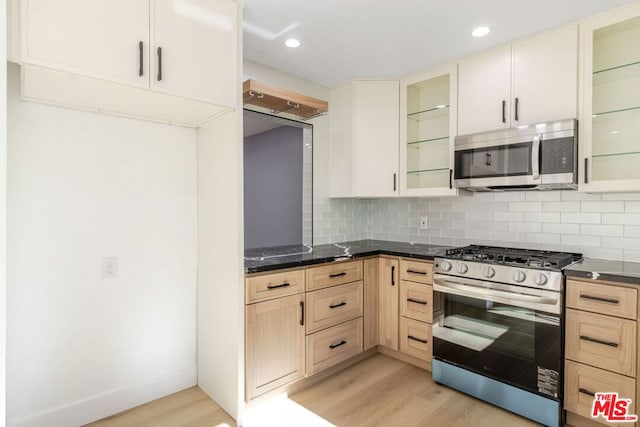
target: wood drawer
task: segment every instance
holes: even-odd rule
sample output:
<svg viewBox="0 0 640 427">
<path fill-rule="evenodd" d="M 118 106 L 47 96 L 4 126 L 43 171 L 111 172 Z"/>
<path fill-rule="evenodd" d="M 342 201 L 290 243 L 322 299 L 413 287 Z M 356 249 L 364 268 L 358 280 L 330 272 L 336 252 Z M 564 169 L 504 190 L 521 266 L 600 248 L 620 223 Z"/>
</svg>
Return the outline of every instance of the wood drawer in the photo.
<svg viewBox="0 0 640 427">
<path fill-rule="evenodd" d="M 432 323 L 433 312 L 432 299 L 432 286 L 401 280 L 400 283 L 400 315 L 406 317 L 424 322 Z"/>
<path fill-rule="evenodd" d="M 307 334 L 359 317 L 363 315 L 363 282 L 360 281 L 351 283 L 306 293 L 306 304 L 307 308 L 306 317 L 306 328 Z"/>
<path fill-rule="evenodd" d="M 303 292 L 305 288 L 305 274 L 304 270 L 292 270 L 288 271 L 273 273 L 256 276 L 250 276 L 245 279 L 246 288 L 245 299 L 248 304 Z"/>
<path fill-rule="evenodd" d="M 567 283 L 567 307 L 635 320 L 637 317 L 637 290 L 632 288 L 628 288 L 610 285 L 591 283 L 569 280 Z"/>
<path fill-rule="evenodd" d="M 342 262 L 335 262 L 319 267 L 314 267 L 306 269 L 306 275 L 307 291 L 320 289 L 351 282 L 357 281 L 363 279 L 363 265 L 361 260 L 356 261 Z"/>
<path fill-rule="evenodd" d="M 419 283 L 430 284 L 432 283 L 432 278 L 433 264 L 428 262 L 415 261 L 403 259 L 400 259 L 400 279 Z"/>
<path fill-rule="evenodd" d="M 362 318 L 360 318 L 335 326 L 310 335 L 306 336 L 307 358 L 306 370 L 307 376 L 339 363 L 362 352 L 363 350 Z"/>
<path fill-rule="evenodd" d="M 633 377 L 636 375 L 636 322 L 629 320 L 579 311 L 572 309 L 566 309 L 566 358 L 575 361 Z"/>
<path fill-rule="evenodd" d="M 588 393 L 605 392 L 618 392 L 621 399 L 622 398 L 632 399 L 631 408 L 631 414 L 635 414 L 635 380 L 631 378 L 574 362 L 570 361 L 566 361 L 565 366 L 566 375 L 565 382 L 565 401 L 564 405 L 566 410 L 582 416 L 591 419 L 591 411 L 594 397 Z M 604 421 L 601 417 L 597 420 L 604 423 Z"/>
<path fill-rule="evenodd" d="M 432 328 L 431 324 L 426 323 L 404 317 L 400 318 L 400 351 L 404 353 L 424 361 L 431 361 L 432 357 Z"/>
</svg>

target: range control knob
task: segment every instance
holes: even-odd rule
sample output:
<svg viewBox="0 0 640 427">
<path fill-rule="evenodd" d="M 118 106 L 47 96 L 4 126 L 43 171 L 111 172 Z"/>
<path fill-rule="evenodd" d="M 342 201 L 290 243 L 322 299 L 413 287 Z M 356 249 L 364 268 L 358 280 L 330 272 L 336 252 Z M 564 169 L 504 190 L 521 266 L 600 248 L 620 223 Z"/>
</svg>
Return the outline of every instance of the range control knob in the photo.
<svg viewBox="0 0 640 427">
<path fill-rule="evenodd" d="M 468 267 L 466 264 L 462 263 L 461 263 L 457 265 L 457 272 L 460 274 L 464 274 L 468 271 Z"/>
<path fill-rule="evenodd" d="M 452 269 L 452 265 L 449 261 L 443 260 L 445 261 L 441 261 L 440 266 L 441 269 L 446 272 L 450 271 Z"/>
<path fill-rule="evenodd" d="M 526 280 L 526 275 L 523 271 L 519 270 L 517 270 L 512 273 L 512 278 L 514 281 L 519 283 L 524 282 L 525 278 Z"/>
<path fill-rule="evenodd" d="M 534 275 L 534 283 L 537 285 L 542 286 L 546 284 L 548 280 L 547 276 L 544 274 L 539 272 Z"/>
<path fill-rule="evenodd" d="M 483 274 L 486 278 L 490 278 L 494 277 L 496 273 L 495 271 L 496 270 L 491 267 L 487 267 L 483 269 Z"/>
</svg>

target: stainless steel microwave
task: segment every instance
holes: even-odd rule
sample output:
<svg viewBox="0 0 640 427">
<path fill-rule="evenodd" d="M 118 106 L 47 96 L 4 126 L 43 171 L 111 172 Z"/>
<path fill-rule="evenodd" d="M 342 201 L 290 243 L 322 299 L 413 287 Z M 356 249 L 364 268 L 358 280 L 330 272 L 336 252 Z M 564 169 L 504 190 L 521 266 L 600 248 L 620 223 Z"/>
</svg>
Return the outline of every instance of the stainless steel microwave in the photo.
<svg viewBox="0 0 640 427">
<path fill-rule="evenodd" d="M 531 190 L 577 189 L 577 120 L 570 119 L 495 131 L 455 137 L 454 180 L 456 187 L 474 191 Z"/>
</svg>

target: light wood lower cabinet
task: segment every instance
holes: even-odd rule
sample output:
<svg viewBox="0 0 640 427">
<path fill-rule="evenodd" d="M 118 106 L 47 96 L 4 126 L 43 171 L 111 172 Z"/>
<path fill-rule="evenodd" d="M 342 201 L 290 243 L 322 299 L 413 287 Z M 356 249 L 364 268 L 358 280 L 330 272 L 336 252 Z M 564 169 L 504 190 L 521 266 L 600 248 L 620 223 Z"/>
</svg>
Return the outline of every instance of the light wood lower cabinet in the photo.
<svg viewBox="0 0 640 427">
<path fill-rule="evenodd" d="M 364 275 L 363 290 L 364 308 L 363 329 L 364 341 L 363 343 L 365 351 L 378 345 L 378 324 L 379 314 L 378 309 L 379 305 L 378 282 L 378 258 L 373 258 L 364 260 Z"/>
<path fill-rule="evenodd" d="M 591 413 L 594 397 L 595 392 L 617 392 L 620 397 L 630 398 L 635 395 L 636 380 L 632 378 L 567 360 L 565 366 L 565 409 L 584 417 L 591 418 Z M 635 399 L 632 399 L 631 413 L 635 415 Z"/>
<path fill-rule="evenodd" d="M 378 261 L 379 297 L 378 301 L 379 307 L 379 321 L 378 325 L 379 331 L 379 335 L 378 344 L 398 352 L 399 346 L 399 309 L 398 305 L 399 297 L 399 290 L 398 269 L 399 263 L 398 259 L 381 257 Z"/>
<path fill-rule="evenodd" d="M 636 287 L 622 284 L 618 286 L 607 282 L 573 280 L 569 279 L 566 286 L 567 303 L 565 329 L 565 375 L 564 406 L 567 411 L 567 424 L 578 427 L 609 423 L 602 417 L 593 420 L 591 413 L 595 392 L 617 392 L 620 399 L 632 399 L 631 413 L 635 414 L 640 393 L 637 389 L 637 376 L 639 361 L 637 355 L 638 336 L 637 317 L 638 295 Z"/>
<path fill-rule="evenodd" d="M 400 283 L 400 316 L 406 317 L 431 324 L 433 316 L 432 295 L 432 287 L 428 285 L 401 280 Z"/>
<path fill-rule="evenodd" d="M 431 324 L 404 317 L 400 318 L 400 351 L 423 361 L 430 361 L 432 357 L 432 331 Z"/>
<path fill-rule="evenodd" d="M 336 324 L 362 316 L 363 312 L 363 303 L 362 298 L 363 282 L 360 281 L 351 283 L 320 290 L 306 293 L 306 327 L 307 333 L 312 333 Z"/>
<path fill-rule="evenodd" d="M 245 306 L 245 316 L 246 327 L 245 334 L 246 356 L 246 396 L 248 400 L 300 378 L 304 377 L 305 347 L 305 328 L 302 319 L 305 294 L 298 294 Z"/>
<path fill-rule="evenodd" d="M 363 350 L 362 317 L 349 321 L 307 336 L 306 340 L 307 352 L 307 375 L 310 375 L 348 359 L 362 352 Z"/>
</svg>

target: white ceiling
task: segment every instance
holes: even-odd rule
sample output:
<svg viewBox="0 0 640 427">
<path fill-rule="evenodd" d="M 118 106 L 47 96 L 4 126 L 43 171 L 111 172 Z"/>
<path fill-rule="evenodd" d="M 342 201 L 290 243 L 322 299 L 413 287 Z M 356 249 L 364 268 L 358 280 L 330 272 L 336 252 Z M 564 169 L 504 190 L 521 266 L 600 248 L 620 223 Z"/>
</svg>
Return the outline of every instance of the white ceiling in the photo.
<svg viewBox="0 0 640 427">
<path fill-rule="evenodd" d="M 386 1 L 365 0 L 244 0 L 244 57 L 249 59 L 330 87 L 355 78 L 400 77 L 451 61 L 466 55 L 587 17 L 635 1 L 631 0 L 407 0 Z M 472 29 L 481 25 L 491 26 L 492 32 L 487 36 L 478 40 L 470 36 Z M 298 38 L 302 44 L 298 49 L 284 47 L 284 40 L 290 37 Z"/>
</svg>

